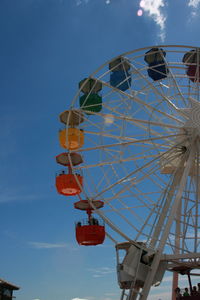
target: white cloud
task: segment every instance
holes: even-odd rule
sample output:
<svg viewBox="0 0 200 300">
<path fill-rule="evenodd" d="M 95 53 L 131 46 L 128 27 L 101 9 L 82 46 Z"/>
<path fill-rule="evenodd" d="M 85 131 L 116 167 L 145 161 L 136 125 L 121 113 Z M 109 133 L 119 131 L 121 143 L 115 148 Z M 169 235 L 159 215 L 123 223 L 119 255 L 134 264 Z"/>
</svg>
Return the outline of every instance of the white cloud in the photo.
<svg viewBox="0 0 200 300">
<path fill-rule="evenodd" d="M 188 4 L 189 8 L 190 6 L 192 10 L 192 16 L 194 16 L 194 18 L 197 14 L 197 9 L 200 4 L 200 0 L 189 0 Z"/>
<path fill-rule="evenodd" d="M 189 0 L 188 6 L 193 8 L 197 8 L 200 3 L 200 0 Z"/>
<path fill-rule="evenodd" d="M 82 299 L 84 298 L 74 298 L 70 300 L 90 300 L 88 299 L 84 299 L 86 298 Z"/>
<path fill-rule="evenodd" d="M 162 10 L 165 6 L 165 0 L 141 0 L 140 2 L 140 6 L 144 12 L 146 12 L 148 16 L 152 18 L 159 27 L 160 29 L 159 37 L 160 37 L 163 42 L 165 38 L 165 26 L 166 18 L 163 13 Z"/>
<path fill-rule="evenodd" d="M 63 243 L 53 243 L 37 242 L 29 242 L 29 245 L 33 247 L 33 248 L 40 249 L 45 249 L 60 248 L 66 248 L 68 247 L 67 244 Z"/>
<path fill-rule="evenodd" d="M 172 274 L 168 276 L 164 276 L 164 277 L 162 281 L 163 282 L 171 282 L 173 277 Z"/>
<path fill-rule="evenodd" d="M 159 300 L 157 299 L 167 300 L 171 298 L 171 291 L 167 291 L 169 292 L 158 293 L 160 294 L 152 295 L 148 296 L 148 300 Z"/>
</svg>

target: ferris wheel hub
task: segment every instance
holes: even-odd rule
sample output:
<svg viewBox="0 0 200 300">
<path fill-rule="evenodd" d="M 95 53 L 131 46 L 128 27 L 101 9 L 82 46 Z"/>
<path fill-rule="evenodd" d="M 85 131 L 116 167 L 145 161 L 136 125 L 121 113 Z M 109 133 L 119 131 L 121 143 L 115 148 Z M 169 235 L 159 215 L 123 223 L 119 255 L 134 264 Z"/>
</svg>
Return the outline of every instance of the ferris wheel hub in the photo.
<svg viewBox="0 0 200 300">
<path fill-rule="evenodd" d="M 188 108 L 179 109 L 179 112 L 185 117 L 186 121 L 184 127 L 185 128 L 191 132 L 191 128 L 192 130 L 193 135 L 195 135 L 200 136 L 200 102 L 199 102 L 192 98 L 189 99 L 189 101 L 191 106 L 192 107 Z"/>
</svg>

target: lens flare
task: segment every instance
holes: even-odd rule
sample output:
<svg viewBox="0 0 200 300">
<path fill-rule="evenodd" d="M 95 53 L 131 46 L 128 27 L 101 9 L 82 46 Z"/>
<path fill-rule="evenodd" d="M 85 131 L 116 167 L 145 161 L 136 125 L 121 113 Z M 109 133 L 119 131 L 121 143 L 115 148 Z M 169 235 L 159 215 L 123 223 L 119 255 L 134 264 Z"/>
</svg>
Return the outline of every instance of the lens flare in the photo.
<svg viewBox="0 0 200 300">
<path fill-rule="evenodd" d="M 144 8 L 145 6 L 145 1 L 143 0 L 141 0 L 139 5 L 140 5 L 141 8 Z"/>
<path fill-rule="evenodd" d="M 140 8 L 137 12 L 137 16 L 142 16 L 143 14 L 143 10 L 141 9 Z"/>
</svg>

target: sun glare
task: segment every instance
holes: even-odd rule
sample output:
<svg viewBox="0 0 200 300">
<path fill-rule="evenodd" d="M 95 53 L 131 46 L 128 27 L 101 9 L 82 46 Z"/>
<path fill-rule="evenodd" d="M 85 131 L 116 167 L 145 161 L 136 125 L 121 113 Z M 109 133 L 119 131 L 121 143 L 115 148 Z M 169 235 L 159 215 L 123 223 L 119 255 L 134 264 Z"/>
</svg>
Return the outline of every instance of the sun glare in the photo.
<svg viewBox="0 0 200 300">
<path fill-rule="evenodd" d="M 144 8 L 145 6 L 145 1 L 143 0 L 141 0 L 139 5 L 140 5 L 141 8 Z"/>
<path fill-rule="evenodd" d="M 141 9 L 140 8 L 137 12 L 137 16 L 142 16 L 143 14 L 143 10 Z"/>
</svg>

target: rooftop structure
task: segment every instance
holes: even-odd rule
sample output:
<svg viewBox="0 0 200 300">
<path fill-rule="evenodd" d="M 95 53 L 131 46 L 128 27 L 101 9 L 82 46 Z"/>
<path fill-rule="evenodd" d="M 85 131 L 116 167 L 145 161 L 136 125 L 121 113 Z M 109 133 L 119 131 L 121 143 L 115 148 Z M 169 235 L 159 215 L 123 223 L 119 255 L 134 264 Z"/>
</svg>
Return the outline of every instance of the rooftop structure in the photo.
<svg viewBox="0 0 200 300">
<path fill-rule="evenodd" d="M 14 285 L 9 282 L 2 279 L 0 279 L 0 300 L 11 300 L 13 297 L 14 299 L 13 295 L 13 291 L 15 290 L 19 290 L 20 288 L 18 286 Z"/>
</svg>

